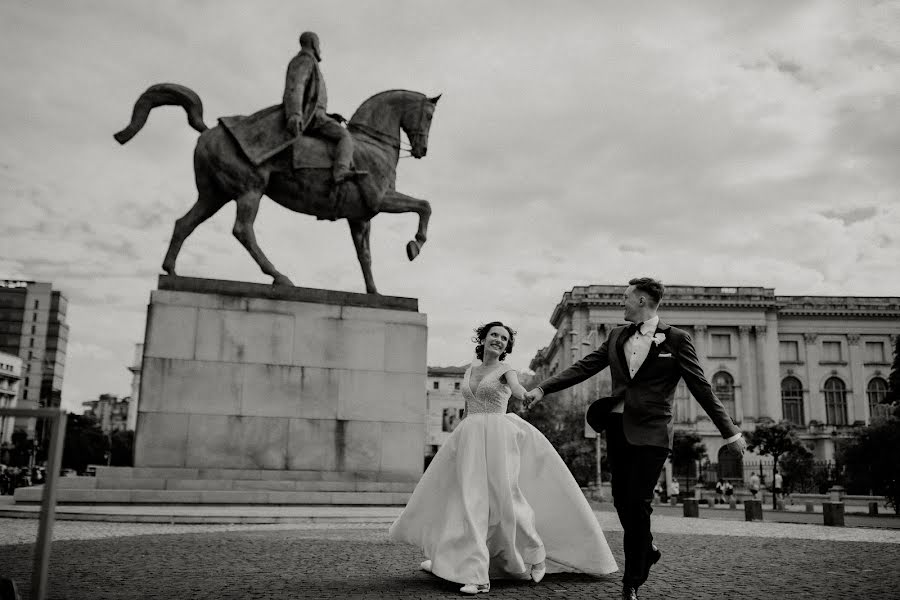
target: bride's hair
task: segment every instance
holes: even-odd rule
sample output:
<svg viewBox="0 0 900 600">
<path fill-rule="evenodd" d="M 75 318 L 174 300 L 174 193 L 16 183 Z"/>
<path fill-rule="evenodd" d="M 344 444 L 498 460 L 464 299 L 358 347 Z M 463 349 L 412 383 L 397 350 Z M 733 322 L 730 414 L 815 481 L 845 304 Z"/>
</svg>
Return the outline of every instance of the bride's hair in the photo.
<svg viewBox="0 0 900 600">
<path fill-rule="evenodd" d="M 498 356 L 500 361 L 504 360 L 507 355 L 511 353 L 513 349 L 516 332 L 506 325 L 499 321 L 494 321 L 475 328 L 476 336 L 471 339 L 476 343 L 476 347 L 475 352 L 478 359 L 483 361 L 484 357 L 484 341 L 490 329 L 496 326 L 504 327 L 509 332 L 509 339 L 506 350 Z"/>
</svg>

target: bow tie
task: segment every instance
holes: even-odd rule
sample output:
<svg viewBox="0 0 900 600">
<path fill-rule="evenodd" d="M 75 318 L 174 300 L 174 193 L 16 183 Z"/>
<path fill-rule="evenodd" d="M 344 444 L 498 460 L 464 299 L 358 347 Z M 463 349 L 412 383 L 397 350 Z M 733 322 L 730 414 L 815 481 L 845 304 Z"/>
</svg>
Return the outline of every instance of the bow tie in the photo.
<svg viewBox="0 0 900 600">
<path fill-rule="evenodd" d="M 641 327 L 643 323 L 642 322 L 638 323 L 634 323 L 630 324 L 626 331 L 626 335 L 625 339 L 628 339 L 635 335 L 635 334 L 640 332 Z"/>
</svg>

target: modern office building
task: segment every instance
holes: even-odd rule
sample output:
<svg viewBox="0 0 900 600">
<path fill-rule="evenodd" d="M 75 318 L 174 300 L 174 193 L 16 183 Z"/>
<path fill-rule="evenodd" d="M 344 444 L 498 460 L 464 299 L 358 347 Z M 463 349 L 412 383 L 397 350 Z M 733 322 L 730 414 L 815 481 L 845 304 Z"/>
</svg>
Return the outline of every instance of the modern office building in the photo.
<svg viewBox="0 0 900 600">
<path fill-rule="evenodd" d="M 15 405 L 21 408 L 60 407 L 68 332 L 66 321 L 67 299 L 61 292 L 53 290 L 51 283 L 7 279 L 0 281 L 0 351 L 19 357 L 22 362 L 22 377 Z M 17 419 L 14 427 L 24 429 L 30 438 L 43 439 L 45 435 L 42 424 L 33 419 Z"/>
<path fill-rule="evenodd" d="M 668 285 L 659 312 L 662 321 L 687 331 L 693 338 L 698 357 L 708 380 L 736 423 L 745 431 L 752 431 L 757 423 L 786 419 L 797 425 L 800 436 L 819 460 L 833 459 L 836 440 L 849 435 L 853 428 L 869 423 L 888 409 L 879 403 L 886 393 L 894 344 L 900 331 L 900 297 L 776 296 L 773 288 L 749 287 L 712 287 Z M 622 305 L 623 285 L 578 286 L 565 293 L 549 319 L 557 331 L 549 345 L 539 351 L 530 364 L 537 381 L 561 371 L 600 346 L 614 327 L 624 323 Z M 714 463 L 723 440 L 682 381 L 676 390 L 673 411 L 675 427 L 700 434 Z M 611 384 L 609 370 L 559 394 L 559 400 L 584 405 L 610 392 Z"/>
</svg>

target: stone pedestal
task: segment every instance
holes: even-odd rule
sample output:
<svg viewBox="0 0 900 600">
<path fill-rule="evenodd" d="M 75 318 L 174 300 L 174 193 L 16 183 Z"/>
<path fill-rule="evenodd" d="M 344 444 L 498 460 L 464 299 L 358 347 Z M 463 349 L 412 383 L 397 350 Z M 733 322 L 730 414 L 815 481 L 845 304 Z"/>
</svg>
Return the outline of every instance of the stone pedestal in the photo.
<svg viewBox="0 0 900 600">
<path fill-rule="evenodd" d="M 683 516 L 691 518 L 699 518 L 699 500 L 691 498 L 686 498 L 683 503 Z"/>
<path fill-rule="evenodd" d="M 745 516 L 745 521 L 756 521 L 754 520 L 763 521 L 763 515 L 762 502 L 759 500 L 747 500 L 744 502 Z"/>
<path fill-rule="evenodd" d="M 226 281 L 160 276 L 158 290 L 152 292 L 147 319 L 133 469 L 106 469 L 93 491 L 117 492 L 120 501 L 282 503 L 404 503 L 423 471 L 426 412 L 426 319 L 414 299 Z M 94 493 L 82 501 L 104 502 Z"/>
<path fill-rule="evenodd" d="M 878 503 L 877 501 L 871 501 L 867 503 L 868 505 L 868 514 L 871 516 L 877 516 L 879 512 Z"/>
</svg>

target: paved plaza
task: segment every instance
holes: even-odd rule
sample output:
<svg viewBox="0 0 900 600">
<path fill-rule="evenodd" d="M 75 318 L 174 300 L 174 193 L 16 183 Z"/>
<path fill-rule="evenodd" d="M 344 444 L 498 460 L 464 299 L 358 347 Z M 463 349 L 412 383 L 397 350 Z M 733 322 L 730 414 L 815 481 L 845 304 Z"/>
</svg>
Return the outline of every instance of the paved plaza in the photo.
<svg viewBox="0 0 900 600">
<path fill-rule="evenodd" d="M 55 526 L 50 575 L 50 598 L 67 599 L 142 598 L 417 598 L 459 598 L 458 586 L 416 570 L 422 558 L 414 547 L 389 542 L 385 523 L 310 523 L 255 525 L 187 525 L 58 521 Z M 895 598 L 900 587 L 900 531 L 874 528 L 827 528 L 820 525 L 700 519 L 654 514 L 655 539 L 664 554 L 640 596 L 646 599 L 753 598 Z M 619 574 L 600 579 L 575 574 L 553 574 L 537 585 L 528 582 L 493 581 L 489 598 L 617 598 L 620 589 Z M 38 523 L 32 519 L 0 519 L 0 574 L 14 578 L 24 597 L 28 594 L 32 546 Z M 621 568 L 623 558 L 621 529 L 612 511 L 596 512 Z"/>
</svg>

